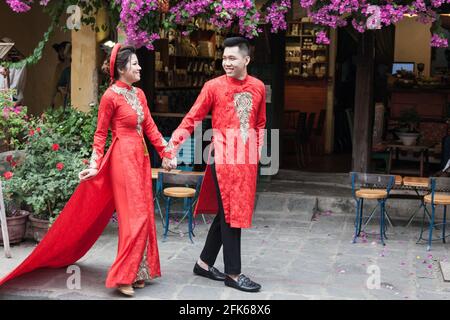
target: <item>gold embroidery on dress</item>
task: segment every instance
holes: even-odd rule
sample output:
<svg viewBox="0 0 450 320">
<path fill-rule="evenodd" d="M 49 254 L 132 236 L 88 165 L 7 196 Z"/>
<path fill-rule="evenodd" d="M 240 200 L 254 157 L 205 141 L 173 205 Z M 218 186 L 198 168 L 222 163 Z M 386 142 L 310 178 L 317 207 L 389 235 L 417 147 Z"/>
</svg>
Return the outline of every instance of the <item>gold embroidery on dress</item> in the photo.
<svg viewBox="0 0 450 320">
<path fill-rule="evenodd" d="M 137 95 L 137 89 L 133 86 L 131 90 L 114 85 L 111 87 L 114 92 L 123 96 L 124 96 L 127 102 L 137 114 L 137 128 L 136 128 L 139 134 L 142 134 L 142 127 L 141 125 L 144 119 L 144 115 L 143 108 L 141 104 Z"/>
<path fill-rule="evenodd" d="M 147 250 L 148 240 L 147 243 L 145 247 L 144 254 L 140 264 L 139 267 L 136 277 L 135 281 L 133 282 L 145 280 L 150 280 L 151 278 L 148 268 L 147 261 Z"/>
<path fill-rule="evenodd" d="M 165 143 L 165 147 L 164 152 L 171 153 L 174 148 L 174 146 L 171 138 L 168 143 L 163 139 Z"/>
<path fill-rule="evenodd" d="M 168 143 L 162 136 L 161 138 L 161 142 L 164 147 L 167 147 Z"/>
<path fill-rule="evenodd" d="M 240 121 L 240 128 L 241 136 L 245 145 L 248 137 L 249 121 L 251 111 L 253 102 L 252 101 L 252 97 L 251 93 L 247 92 L 238 93 L 234 94 L 234 104 L 237 115 Z"/>
<path fill-rule="evenodd" d="M 96 169 L 97 169 L 97 164 L 98 156 L 95 150 L 94 151 L 93 149 L 92 154 L 90 159 L 89 168 Z"/>
</svg>

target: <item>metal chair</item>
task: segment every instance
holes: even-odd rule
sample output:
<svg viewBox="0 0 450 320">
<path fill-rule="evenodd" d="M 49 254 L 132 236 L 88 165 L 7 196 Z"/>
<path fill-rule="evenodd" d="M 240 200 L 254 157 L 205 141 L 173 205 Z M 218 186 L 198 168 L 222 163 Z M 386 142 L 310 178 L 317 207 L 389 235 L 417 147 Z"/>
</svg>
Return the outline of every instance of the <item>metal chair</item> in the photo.
<svg viewBox="0 0 450 320">
<path fill-rule="evenodd" d="M 427 251 L 431 250 L 432 241 L 437 240 L 442 240 L 444 244 L 446 236 L 445 234 L 447 221 L 446 220 L 447 205 L 450 205 L 450 178 L 446 177 L 430 177 L 431 193 L 424 196 L 424 202 L 425 202 L 423 218 L 422 219 L 422 233 L 423 231 L 423 226 L 426 213 L 426 205 L 431 203 L 431 215 L 429 227 L 429 235 L 428 240 Z M 443 205 L 443 220 L 440 224 L 435 222 L 435 212 L 438 205 Z M 440 237 L 436 239 L 432 239 L 433 233 L 433 229 L 442 224 L 442 233 Z"/>
<path fill-rule="evenodd" d="M 312 130 L 311 141 L 312 147 L 313 145 L 313 150 L 315 154 L 322 154 L 323 152 L 323 146 L 320 142 L 322 136 L 325 123 L 326 115 L 326 110 L 322 109 L 319 114 L 319 115 L 316 127 Z"/>
<path fill-rule="evenodd" d="M 199 193 L 203 176 L 196 174 L 190 174 L 189 172 L 177 173 L 158 172 L 158 183 L 160 190 L 165 198 L 166 202 L 165 219 L 163 241 L 167 240 L 167 235 L 169 231 L 169 216 L 172 199 L 184 199 L 183 212 L 183 217 L 179 224 L 186 217 L 188 217 L 188 232 L 190 241 L 193 243 L 192 236 L 196 237 L 193 232 L 193 204 Z M 165 186 L 168 184 L 172 185 L 169 187 Z"/>
<path fill-rule="evenodd" d="M 395 175 L 383 175 L 351 172 L 352 194 L 356 202 L 355 228 L 355 232 L 353 240 L 353 244 L 362 231 L 363 220 L 363 212 L 364 200 L 377 200 L 379 208 L 380 206 L 380 239 L 382 244 L 385 246 L 384 239 L 387 239 L 386 234 L 385 215 L 386 217 L 385 203 L 395 182 Z"/>
<path fill-rule="evenodd" d="M 306 150 L 307 162 L 308 163 L 312 162 L 311 161 L 311 138 L 313 131 L 316 114 L 317 113 L 313 112 L 308 115 L 308 117 L 306 127 L 304 133 L 301 137 L 301 143 L 304 147 L 303 150 Z"/>
<path fill-rule="evenodd" d="M 288 140 L 292 140 L 295 144 L 295 149 L 297 164 L 299 168 L 305 167 L 304 152 L 303 145 L 302 141 L 306 131 L 306 127 L 307 113 L 305 112 L 298 112 L 298 114 L 295 128 L 291 130 L 283 130 L 282 137 L 283 141 Z"/>
</svg>

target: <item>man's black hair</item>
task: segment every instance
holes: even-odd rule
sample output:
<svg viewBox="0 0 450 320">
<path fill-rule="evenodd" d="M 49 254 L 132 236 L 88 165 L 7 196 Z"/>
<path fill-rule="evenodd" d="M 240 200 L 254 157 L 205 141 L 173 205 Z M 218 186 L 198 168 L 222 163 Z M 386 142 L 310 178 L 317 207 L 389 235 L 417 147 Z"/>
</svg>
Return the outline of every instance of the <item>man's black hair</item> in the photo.
<svg viewBox="0 0 450 320">
<path fill-rule="evenodd" d="M 245 56 L 250 55 L 250 46 L 249 42 L 246 38 L 240 37 L 229 37 L 231 38 L 226 38 L 223 43 L 224 47 L 233 47 L 238 46 L 240 51 L 243 51 L 244 55 Z"/>
</svg>

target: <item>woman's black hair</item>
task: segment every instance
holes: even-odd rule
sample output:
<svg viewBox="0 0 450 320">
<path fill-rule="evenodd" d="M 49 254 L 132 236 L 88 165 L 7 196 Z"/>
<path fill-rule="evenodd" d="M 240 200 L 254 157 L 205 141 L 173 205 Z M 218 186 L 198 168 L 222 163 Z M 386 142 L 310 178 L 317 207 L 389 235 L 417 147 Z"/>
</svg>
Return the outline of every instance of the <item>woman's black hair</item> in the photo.
<svg viewBox="0 0 450 320">
<path fill-rule="evenodd" d="M 118 70 L 125 70 L 127 69 L 127 65 L 130 61 L 132 55 L 136 53 L 136 50 L 134 46 L 122 46 L 119 50 L 116 57 L 114 75 L 114 80 L 118 80 L 120 75 Z M 110 53 L 109 55 L 106 62 L 103 66 L 103 71 L 108 75 L 110 74 L 109 70 L 110 66 Z"/>
<path fill-rule="evenodd" d="M 121 47 L 117 55 L 115 63 L 114 78 L 116 80 L 118 80 L 119 76 L 119 70 L 125 70 L 127 69 L 127 65 L 130 61 L 132 55 L 136 53 L 136 51 L 135 47 L 131 46 L 123 46 L 125 47 Z"/>
</svg>

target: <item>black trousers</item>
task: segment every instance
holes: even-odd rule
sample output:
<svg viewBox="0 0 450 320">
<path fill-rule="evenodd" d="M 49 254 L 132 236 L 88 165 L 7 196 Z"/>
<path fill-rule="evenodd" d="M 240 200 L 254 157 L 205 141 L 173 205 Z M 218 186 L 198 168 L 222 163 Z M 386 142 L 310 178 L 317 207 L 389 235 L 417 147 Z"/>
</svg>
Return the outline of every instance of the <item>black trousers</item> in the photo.
<svg viewBox="0 0 450 320">
<path fill-rule="evenodd" d="M 208 264 L 209 266 L 213 266 L 220 250 L 223 244 L 223 255 L 225 268 L 224 272 L 227 274 L 241 274 L 241 228 L 232 228 L 225 220 L 224 211 L 215 168 L 215 164 L 211 164 L 212 173 L 216 189 L 219 211 L 212 223 L 210 227 L 204 247 L 200 256 L 201 260 Z"/>
</svg>

